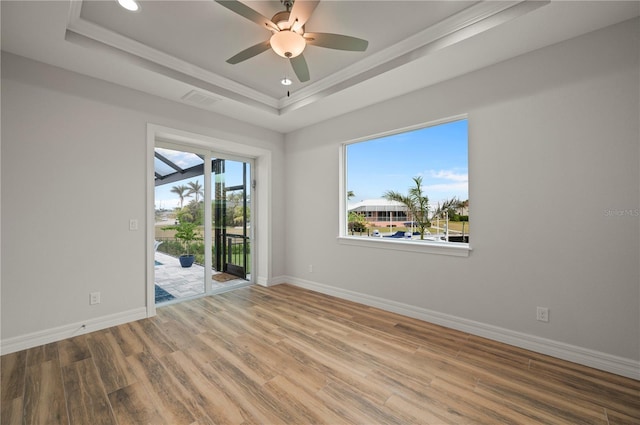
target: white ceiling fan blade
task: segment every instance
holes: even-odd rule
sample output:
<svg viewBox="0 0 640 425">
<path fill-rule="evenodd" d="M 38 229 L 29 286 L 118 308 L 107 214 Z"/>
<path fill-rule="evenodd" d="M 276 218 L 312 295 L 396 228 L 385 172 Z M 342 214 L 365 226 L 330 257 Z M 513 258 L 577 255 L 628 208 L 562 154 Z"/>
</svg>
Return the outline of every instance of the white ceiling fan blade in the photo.
<svg viewBox="0 0 640 425">
<path fill-rule="evenodd" d="M 290 59 L 291 64 L 295 74 L 300 82 L 304 82 L 309 81 L 310 77 L 308 66 L 304 57 L 301 53 L 300 55 Z"/>
<path fill-rule="evenodd" d="M 340 50 L 355 51 L 365 51 L 368 46 L 368 41 L 366 40 L 350 36 L 328 33 L 305 33 L 304 37 L 307 42 L 307 44 L 322 47 Z"/>
<path fill-rule="evenodd" d="M 279 31 L 279 29 L 272 21 L 256 11 L 255 10 L 236 0 L 215 0 L 216 2 L 239 15 L 251 21 L 256 23 L 264 28 L 271 30 Z"/>
<path fill-rule="evenodd" d="M 270 44 L 269 40 L 262 42 L 248 48 L 240 52 L 227 60 L 226 62 L 230 64 L 236 64 L 253 57 L 269 49 L 270 48 Z"/>
<path fill-rule="evenodd" d="M 317 6 L 320 0 L 295 0 L 294 4 L 289 17 L 288 25 L 291 30 L 297 32 L 307 21 Z"/>
</svg>

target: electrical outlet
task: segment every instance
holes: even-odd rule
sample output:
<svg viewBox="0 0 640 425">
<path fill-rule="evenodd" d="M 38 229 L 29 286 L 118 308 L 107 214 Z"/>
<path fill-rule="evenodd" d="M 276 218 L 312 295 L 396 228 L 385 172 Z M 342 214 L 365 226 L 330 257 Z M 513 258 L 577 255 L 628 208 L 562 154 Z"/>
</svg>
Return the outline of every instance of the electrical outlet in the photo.
<svg viewBox="0 0 640 425">
<path fill-rule="evenodd" d="M 537 314 L 536 319 L 539 321 L 545 322 L 549 322 L 549 309 L 545 307 L 537 307 Z"/>
<path fill-rule="evenodd" d="M 100 304 L 100 292 L 94 292 L 90 293 L 90 305 L 93 305 Z"/>
<path fill-rule="evenodd" d="M 130 219 L 129 222 L 129 230 L 132 231 L 137 231 L 138 229 L 138 220 L 136 219 Z"/>
</svg>

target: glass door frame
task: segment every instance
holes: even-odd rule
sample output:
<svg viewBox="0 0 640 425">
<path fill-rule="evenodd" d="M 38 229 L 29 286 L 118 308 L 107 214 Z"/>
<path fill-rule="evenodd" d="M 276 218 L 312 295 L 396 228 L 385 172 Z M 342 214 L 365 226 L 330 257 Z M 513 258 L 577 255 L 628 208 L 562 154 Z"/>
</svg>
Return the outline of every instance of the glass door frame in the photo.
<svg viewBox="0 0 640 425">
<path fill-rule="evenodd" d="M 251 261 L 247 262 L 247 244 L 251 247 L 253 239 L 251 220 L 253 187 L 253 161 L 229 155 L 217 155 L 211 163 L 224 169 L 222 173 L 221 188 L 224 192 L 224 205 L 218 204 L 217 194 L 218 188 L 214 186 L 220 182 L 216 177 L 212 193 L 216 193 L 216 199 L 211 200 L 216 203 L 213 211 L 215 224 L 213 230 L 214 241 L 220 244 L 220 248 L 216 246 L 214 266 L 218 272 L 226 272 L 246 280 L 247 270 L 252 270 Z M 229 233 L 228 221 L 221 229 L 216 228 L 220 218 L 228 219 L 228 190 L 234 192 L 241 189 L 243 194 L 242 201 L 243 215 L 242 236 L 234 232 Z M 228 174 L 229 170 L 229 161 L 242 165 L 242 184 L 229 186 Z M 231 262 L 233 248 L 231 242 L 231 238 L 237 238 L 241 236 L 242 240 L 242 265 Z M 249 220 L 247 220 L 247 206 L 249 210 Z M 216 172 L 214 165 L 212 172 Z"/>
<path fill-rule="evenodd" d="M 214 227 L 212 223 L 213 211 L 212 204 L 214 189 L 211 178 L 213 174 L 212 161 L 217 159 L 246 163 L 250 166 L 250 179 L 246 193 L 250 201 L 249 205 L 250 211 L 254 210 L 253 204 L 255 197 L 254 173 L 255 165 L 255 159 L 232 154 L 219 152 L 214 149 L 208 149 L 186 143 L 175 142 L 170 140 L 154 140 L 153 149 L 156 147 L 187 152 L 202 156 L 204 160 L 203 168 L 204 192 L 204 256 L 204 294 L 185 298 L 180 300 L 191 299 L 214 294 L 220 291 L 213 291 L 212 279 L 213 269 L 213 237 Z M 251 213 L 247 225 L 249 229 L 248 234 L 251 250 L 255 252 L 254 241 L 254 220 L 255 214 Z M 250 255 L 250 270 L 256 270 L 256 255 Z M 247 284 L 254 283 L 255 276 L 252 272 Z M 152 199 L 151 205 L 155 208 L 155 203 Z M 153 308 L 155 315 L 155 301 Z M 149 304 L 147 310 L 151 310 Z M 153 256 L 150 261 L 154 261 Z"/>
</svg>

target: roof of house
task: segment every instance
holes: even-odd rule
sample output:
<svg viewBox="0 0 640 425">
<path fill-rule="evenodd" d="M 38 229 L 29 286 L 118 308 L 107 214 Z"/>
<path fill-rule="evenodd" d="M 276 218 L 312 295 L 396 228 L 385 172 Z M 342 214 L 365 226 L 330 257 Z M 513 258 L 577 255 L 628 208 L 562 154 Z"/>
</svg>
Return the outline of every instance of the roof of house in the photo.
<svg viewBox="0 0 640 425">
<path fill-rule="evenodd" d="M 355 203 L 350 203 L 348 206 L 348 211 L 355 211 L 359 212 L 372 211 L 407 211 L 407 207 L 402 203 L 381 198 L 382 199 L 373 199 L 363 200 L 359 202 Z"/>
</svg>

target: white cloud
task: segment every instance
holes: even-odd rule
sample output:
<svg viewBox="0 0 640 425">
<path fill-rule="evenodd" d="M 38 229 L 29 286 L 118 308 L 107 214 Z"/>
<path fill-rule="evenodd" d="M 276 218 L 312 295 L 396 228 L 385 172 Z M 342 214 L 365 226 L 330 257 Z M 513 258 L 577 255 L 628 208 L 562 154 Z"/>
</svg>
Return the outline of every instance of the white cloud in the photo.
<svg viewBox="0 0 640 425">
<path fill-rule="evenodd" d="M 425 187 L 425 191 L 430 194 L 434 199 L 438 197 L 446 198 L 457 197 L 461 199 L 466 199 L 468 196 L 468 174 L 457 172 L 453 170 L 430 170 L 426 173 L 429 177 L 428 181 Z"/>
<path fill-rule="evenodd" d="M 456 182 L 461 182 L 468 183 L 468 173 L 460 174 L 462 173 L 457 173 L 451 170 L 438 170 L 440 171 L 431 170 L 429 175 L 433 178 L 439 179 L 450 180 Z"/>
<path fill-rule="evenodd" d="M 427 193 L 434 192 L 444 192 L 448 193 L 451 192 L 460 193 L 458 192 L 466 193 L 468 190 L 468 183 L 466 182 L 445 183 L 428 185 L 425 186 Z"/>
</svg>

